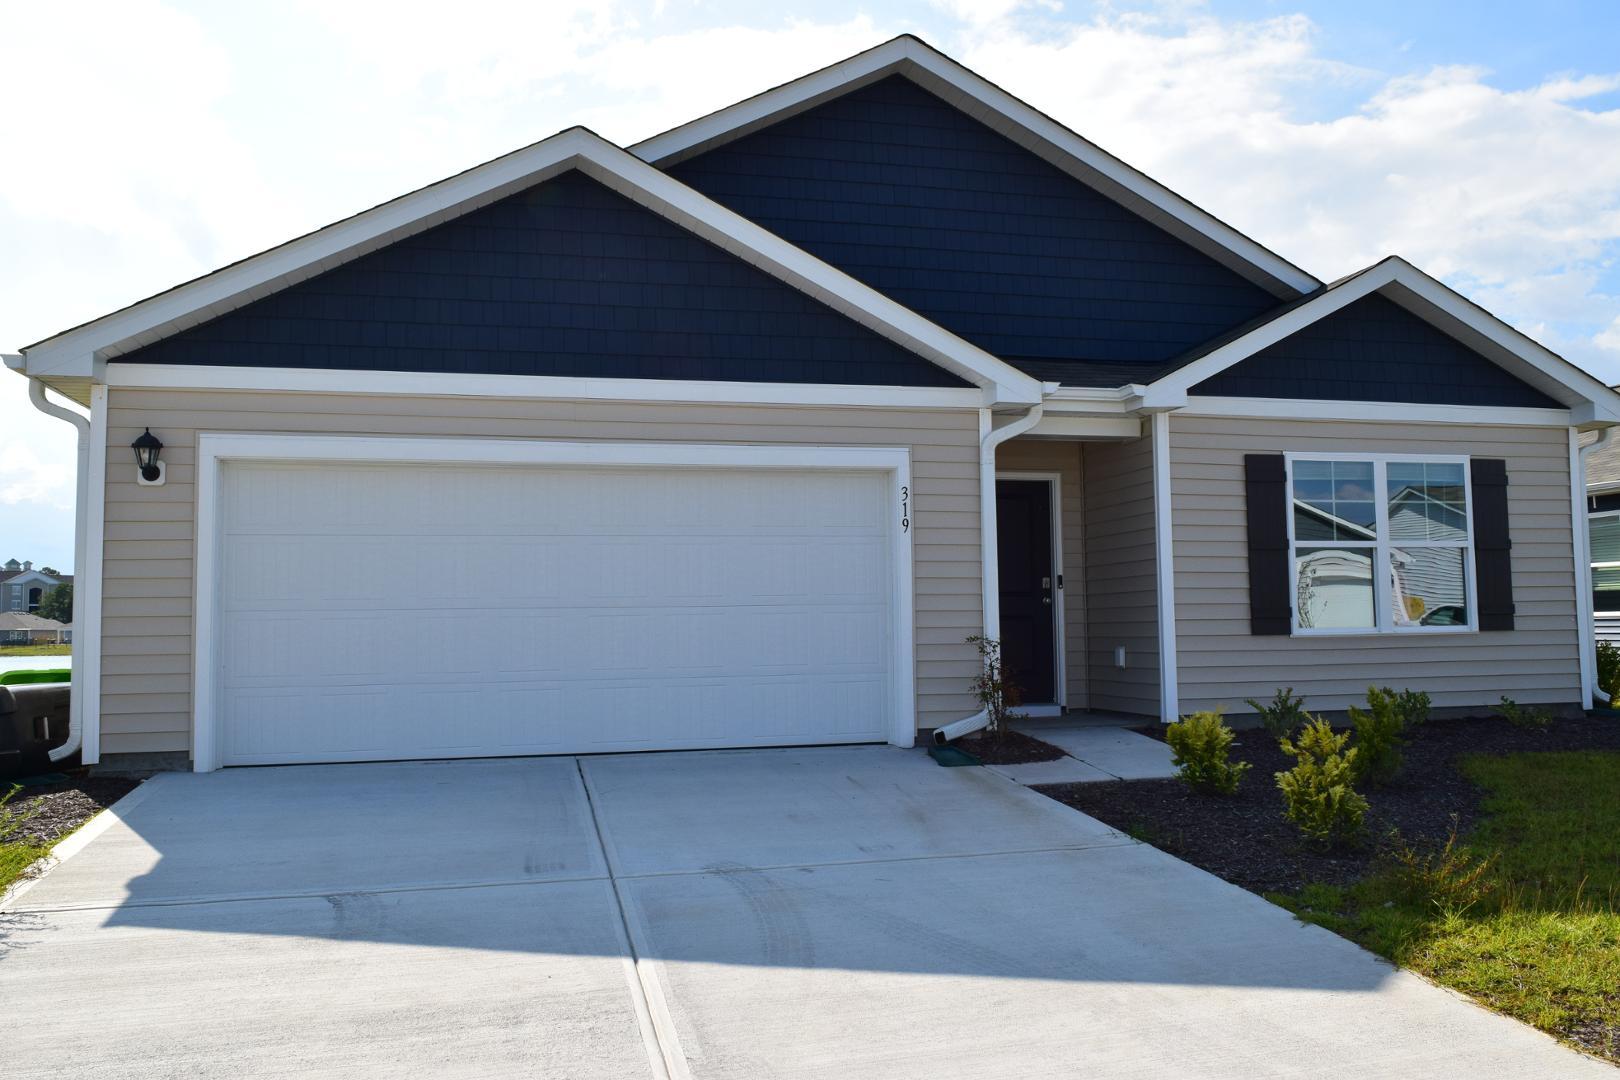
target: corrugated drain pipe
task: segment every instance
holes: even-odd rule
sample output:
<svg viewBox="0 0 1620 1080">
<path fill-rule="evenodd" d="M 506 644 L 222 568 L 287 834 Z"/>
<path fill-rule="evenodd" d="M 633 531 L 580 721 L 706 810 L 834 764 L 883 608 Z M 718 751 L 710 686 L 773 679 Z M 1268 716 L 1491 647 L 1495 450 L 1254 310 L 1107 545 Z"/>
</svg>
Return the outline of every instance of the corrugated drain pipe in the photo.
<svg viewBox="0 0 1620 1080">
<path fill-rule="evenodd" d="M 983 635 L 992 640 L 998 640 L 1000 635 L 999 589 L 996 502 L 996 451 L 1000 444 L 1027 431 L 1038 423 L 1045 407 L 1038 403 L 1022 416 L 996 429 L 990 409 L 980 410 L 981 448 L 980 460 Z M 934 742 L 940 745 L 986 727 L 990 721 L 988 709 L 934 730 Z"/>
<path fill-rule="evenodd" d="M 77 412 L 55 404 L 46 398 L 44 382 L 29 378 L 29 398 L 35 408 L 44 413 L 72 424 L 77 432 L 77 453 L 74 548 L 74 574 L 82 574 L 86 565 L 86 541 L 90 432 L 89 420 Z M 76 663 L 71 666 L 73 671 L 69 715 L 69 730 L 67 739 L 62 745 L 48 751 L 51 762 L 63 761 L 80 750 L 83 738 L 83 715 L 84 697 L 92 691 L 81 684 L 81 666 Z M 81 607 L 82 590 L 77 583 L 73 591 L 73 623 L 76 633 L 82 628 Z M 21 371 L 23 363 L 21 356 L 5 355 L 5 366 Z"/>
<path fill-rule="evenodd" d="M 1577 560 L 1578 586 L 1586 596 L 1592 595 L 1591 578 L 1590 535 L 1589 531 L 1577 535 L 1577 545 L 1582 556 Z M 1587 456 L 1609 443 L 1614 431 L 1613 427 L 1599 430 L 1597 437 L 1593 442 L 1581 448 L 1579 454 L 1580 475 L 1572 478 L 1572 483 L 1585 484 Z M 1590 691 L 1594 700 L 1612 705 L 1611 697 L 1598 686 L 1594 656 L 1592 660 L 1592 677 Z M 1592 618 L 1590 611 L 1586 617 Z"/>
</svg>

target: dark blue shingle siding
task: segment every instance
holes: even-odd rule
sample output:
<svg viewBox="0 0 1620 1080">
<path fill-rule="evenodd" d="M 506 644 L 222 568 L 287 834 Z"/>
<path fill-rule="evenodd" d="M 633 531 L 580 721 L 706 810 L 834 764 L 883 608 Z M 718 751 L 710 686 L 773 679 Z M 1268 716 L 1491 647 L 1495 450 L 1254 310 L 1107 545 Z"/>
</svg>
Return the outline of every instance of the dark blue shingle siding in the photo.
<svg viewBox="0 0 1620 1080">
<path fill-rule="evenodd" d="M 1068 361 L 1074 383 L 1095 384 L 1083 365 L 1161 363 L 1277 305 L 1277 298 L 901 76 L 892 76 L 670 167 L 676 178 L 1009 362 Z"/>
<path fill-rule="evenodd" d="M 570 172 L 117 359 L 147 363 L 876 385 L 965 386 L 966 382 L 577 172 Z"/>
<path fill-rule="evenodd" d="M 1362 298 L 1192 388 L 1191 393 L 1200 395 L 1557 408 L 1560 404 L 1394 302 L 1375 294 Z"/>
</svg>

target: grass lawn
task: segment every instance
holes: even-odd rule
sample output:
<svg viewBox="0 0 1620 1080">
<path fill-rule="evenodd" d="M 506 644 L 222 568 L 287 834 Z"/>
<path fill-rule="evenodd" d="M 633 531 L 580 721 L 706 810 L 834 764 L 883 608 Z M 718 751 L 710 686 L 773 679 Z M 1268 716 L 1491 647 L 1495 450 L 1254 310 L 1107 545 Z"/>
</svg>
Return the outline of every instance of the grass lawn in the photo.
<svg viewBox="0 0 1620 1080">
<path fill-rule="evenodd" d="M 0 891 L 11 884 L 36 860 L 46 855 L 62 840 L 135 787 L 137 782 L 122 778 L 72 775 L 55 782 L 22 787 L 0 782 Z"/>
<path fill-rule="evenodd" d="M 24 828 L 31 815 L 14 805 L 9 805 L 19 789 L 13 789 L 8 786 L 0 789 L 0 890 L 3 890 L 19 877 L 28 866 L 49 852 L 49 847 L 38 843 L 33 836 L 25 832 Z"/>
<path fill-rule="evenodd" d="M 1462 761 L 1463 772 L 1486 792 L 1480 807 L 1484 815 L 1469 835 L 1445 851 L 1388 859 L 1357 883 L 1346 886 L 1310 886 L 1294 894 L 1267 894 L 1303 919 L 1327 927 L 1400 964 L 1585 1049 L 1620 1062 L 1620 752 L 1582 751 L 1469 756 Z"/>
<path fill-rule="evenodd" d="M 0 646 L 0 657 L 17 656 L 59 656 L 72 655 L 72 644 L 34 644 L 32 645 L 6 645 Z"/>
<path fill-rule="evenodd" d="M 48 853 L 50 848 L 23 843 L 14 843 L 0 842 L 0 891 L 2 891 L 18 878 L 28 866 Z"/>
</svg>

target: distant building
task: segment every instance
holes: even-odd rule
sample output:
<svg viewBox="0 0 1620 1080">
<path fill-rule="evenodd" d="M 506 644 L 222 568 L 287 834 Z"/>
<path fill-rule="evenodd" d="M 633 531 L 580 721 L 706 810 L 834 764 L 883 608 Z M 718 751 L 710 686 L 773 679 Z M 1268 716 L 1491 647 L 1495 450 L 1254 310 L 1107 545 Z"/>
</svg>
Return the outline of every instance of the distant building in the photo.
<svg viewBox="0 0 1620 1080">
<path fill-rule="evenodd" d="M 9 645 L 44 644 L 69 644 L 73 638 L 71 625 L 23 612 L 0 612 L 0 644 Z"/>
<path fill-rule="evenodd" d="M 45 594 L 56 585 L 73 583 L 73 575 L 55 573 L 50 568 L 34 569 L 32 562 L 10 559 L 0 569 L 0 612 L 36 612 Z"/>
</svg>

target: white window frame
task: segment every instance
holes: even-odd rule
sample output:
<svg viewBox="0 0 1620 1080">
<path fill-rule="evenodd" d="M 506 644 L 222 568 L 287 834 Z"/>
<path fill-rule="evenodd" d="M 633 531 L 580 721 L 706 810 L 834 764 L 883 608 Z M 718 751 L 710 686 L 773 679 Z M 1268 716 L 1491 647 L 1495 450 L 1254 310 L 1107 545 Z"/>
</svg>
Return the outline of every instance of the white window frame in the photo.
<svg viewBox="0 0 1620 1080">
<path fill-rule="evenodd" d="M 1600 518 L 1620 518 L 1620 510 L 1590 512 L 1587 516 L 1588 542 L 1588 552 L 1590 552 L 1590 537 L 1591 521 Z M 1608 561 L 1601 562 L 1593 560 L 1589 562 L 1590 569 L 1620 569 L 1620 562 Z M 1620 617 L 1620 611 L 1593 611 L 1594 617 L 1605 618 L 1611 618 Z M 1595 608 L 1596 594 L 1595 585 L 1591 590 Z"/>
<path fill-rule="evenodd" d="M 1478 601 L 1476 581 L 1476 533 L 1473 521 L 1474 501 L 1472 493 L 1470 459 L 1467 455 L 1441 455 L 1370 453 L 1333 453 L 1300 451 L 1284 453 L 1285 470 L 1291 627 L 1292 637 L 1338 637 L 1392 634 L 1465 634 L 1478 632 Z M 1367 462 L 1373 465 L 1376 540 L 1372 543 L 1350 542 L 1345 547 L 1373 550 L 1374 626 L 1369 628 L 1303 627 L 1299 622 L 1293 475 L 1295 461 Z M 1386 471 L 1389 463 L 1438 464 L 1457 464 L 1462 466 L 1468 529 L 1464 560 L 1467 624 L 1446 626 L 1396 625 L 1393 616 L 1393 593 L 1389 570 L 1392 548 L 1433 547 L 1456 547 L 1455 542 L 1392 540 L 1389 534 Z M 1334 547 L 1333 541 L 1319 544 L 1307 541 L 1312 546 Z"/>
</svg>

